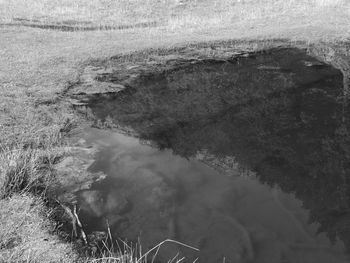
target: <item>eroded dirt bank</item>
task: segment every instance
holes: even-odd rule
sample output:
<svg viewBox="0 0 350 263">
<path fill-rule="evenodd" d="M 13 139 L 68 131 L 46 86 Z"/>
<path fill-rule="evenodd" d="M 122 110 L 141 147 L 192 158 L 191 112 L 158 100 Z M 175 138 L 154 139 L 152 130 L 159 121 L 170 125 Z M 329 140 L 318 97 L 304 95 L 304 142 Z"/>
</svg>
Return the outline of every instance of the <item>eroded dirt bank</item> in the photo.
<svg viewBox="0 0 350 263">
<path fill-rule="evenodd" d="M 68 94 L 73 97 L 80 98 L 86 98 L 90 95 L 96 94 L 113 93 L 132 85 L 134 81 L 146 76 L 185 68 L 189 65 L 204 62 L 208 63 L 213 62 L 221 62 L 238 60 L 251 55 L 254 56 L 254 52 L 264 52 L 270 49 L 287 48 L 295 48 L 303 50 L 308 54 L 325 63 L 330 64 L 341 71 L 344 75 L 344 79 L 349 79 L 349 44 L 345 42 L 334 44 L 330 44 L 324 43 L 308 45 L 301 41 L 297 42 L 292 42 L 284 39 L 278 40 L 244 41 L 245 40 L 207 43 L 199 43 L 171 49 L 150 49 L 139 52 L 135 52 L 124 55 L 118 55 L 105 60 L 96 60 L 88 62 L 80 75 L 79 82 L 71 88 Z"/>
</svg>

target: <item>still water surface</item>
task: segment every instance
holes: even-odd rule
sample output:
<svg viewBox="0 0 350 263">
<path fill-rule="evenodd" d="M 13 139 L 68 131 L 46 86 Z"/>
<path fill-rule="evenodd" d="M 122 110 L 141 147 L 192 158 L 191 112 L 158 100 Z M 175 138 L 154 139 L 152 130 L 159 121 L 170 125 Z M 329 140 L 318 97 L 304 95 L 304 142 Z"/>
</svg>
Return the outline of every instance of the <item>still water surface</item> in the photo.
<svg viewBox="0 0 350 263">
<path fill-rule="evenodd" d="M 270 263 L 289 262 L 311 263 L 350 262 L 346 255 L 350 244 L 349 170 L 350 166 L 349 128 L 347 99 L 343 97 L 342 76 L 339 71 L 308 56 L 303 50 L 283 49 L 259 54 L 252 57 L 226 62 L 196 64 L 170 72 L 141 78 L 137 87 L 127 89 L 107 99 L 96 98 L 91 101 L 90 106 L 95 115 L 102 120 L 108 118 L 119 125 L 130 127 L 139 134 L 137 138 L 110 131 L 91 129 L 85 130 L 84 137 L 91 144 L 97 145 L 100 150 L 94 164 L 89 168 L 93 171 L 102 171 L 108 175 L 106 179 L 93 185 L 92 189 L 79 192 L 81 214 L 89 231 L 105 230 L 107 218 L 114 236 L 136 241 L 139 237 L 145 250 L 168 238 L 199 248 L 200 253 L 171 243 L 161 248 L 158 259 L 163 262 L 173 257 L 178 252 L 190 262 L 198 257 L 200 262 L 239 262 Z"/>
</svg>

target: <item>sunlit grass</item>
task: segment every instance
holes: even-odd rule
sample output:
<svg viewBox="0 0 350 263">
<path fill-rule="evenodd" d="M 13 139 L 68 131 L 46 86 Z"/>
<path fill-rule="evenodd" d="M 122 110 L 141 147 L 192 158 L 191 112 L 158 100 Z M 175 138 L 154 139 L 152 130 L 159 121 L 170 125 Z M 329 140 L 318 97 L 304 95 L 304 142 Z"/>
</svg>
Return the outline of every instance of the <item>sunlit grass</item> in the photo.
<svg viewBox="0 0 350 263">
<path fill-rule="evenodd" d="M 79 0 L 75 1 L 31 0 L 9 0 L 0 2 L 0 21 L 9 23 L 12 22 L 22 23 L 63 24 L 79 28 L 86 27 L 113 28 L 122 25 L 135 25 L 141 23 L 155 24 L 159 26 L 164 26 L 170 29 L 181 27 L 205 27 L 209 25 L 228 25 L 239 22 L 265 18 L 269 19 L 282 16 L 291 17 L 311 17 L 315 14 L 325 12 L 329 12 L 329 8 L 344 12 L 345 9 L 350 15 L 350 8 L 348 3 L 344 0 L 258 0 L 254 1 L 248 0 L 216 0 L 212 1 L 206 0 L 157 0 L 121 0 L 89 1 Z"/>
<path fill-rule="evenodd" d="M 18 105 L 14 105 L 9 101 L 3 100 L 3 107 L 8 110 L 11 105 L 13 110 L 0 119 L 2 126 L 0 142 L 0 198 L 6 198 L 15 193 L 25 193 L 33 191 L 44 192 L 53 182 L 54 176 L 53 171 L 53 167 L 60 159 L 64 155 L 63 142 L 62 137 L 70 131 L 73 127 L 69 112 L 64 111 L 60 112 L 52 108 L 51 109 L 44 105 L 34 108 L 23 101 Z"/>
<path fill-rule="evenodd" d="M 42 105 L 33 106 L 27 97 L 13 89 L 12 91 L 16 96 L 8 96 L 0 99 L 0 110 L 5 113 L 0 115 L 0 123 L 1 127 L 0 134 L 0 262 L 63 262 L 68 262 L 77 258 L 72 245 L 63 243 L 57 236 L 53 235 L 53 224 L 50 218 L 51 211 L 46 208 L 43 200 L 56 184 L 54 165 L 66 154 L 63 137 L 72 129 L 72 120 L 68 111 Z M 11 95 L 10 92 L 3 95 Z"/>
<path fill-rule="evenodd" d="M 40 197 L 35 197 L 29 194 L 22 195 L 14 195 L 10 198 L 0 200 L 0 262 L 24 262 L 28 263 L 45 262 L 75 262 L 78 258 L 77 253 L 73 250 L 73 246 L 68 243 L 63 243 L 57 236 L 52 234 L 55 227 L 53 223 L 49 219 L 51 211 L 45 207 L 44 203 Z"/>
</svg>

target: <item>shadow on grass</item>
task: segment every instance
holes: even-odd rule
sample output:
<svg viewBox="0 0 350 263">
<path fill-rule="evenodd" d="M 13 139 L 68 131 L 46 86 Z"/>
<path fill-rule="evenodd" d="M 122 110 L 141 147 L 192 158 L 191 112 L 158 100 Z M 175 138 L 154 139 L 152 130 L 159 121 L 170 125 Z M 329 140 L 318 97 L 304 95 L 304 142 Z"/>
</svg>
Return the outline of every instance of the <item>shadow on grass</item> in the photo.
<svg viewBox="0 0 350 263">
<path fill-rule="evenodd" d="M 113 30 L 119 30 L 137 28 L 150 28 L 159 26 L 159 23 L 154 21 L 152 22 L 146 22 L 133 24 L 117 25 L 118 26 L 112 25 L 94 25 L 86 26 L 87 21 L 83 24 L 77 20 L 75 24 L 70 21 L 67 23 L 52 23 L 46 24 L 37 20 L 30 20 L 17 18 L 13 20 L 16 22 L 5 23 L 1 23 L 0 26 L 4 26 L 17 27 L 21 26 L 35 28 L 53 30 L 61 31 L 65 32 L 86 31 L 90 31 Z"/>
</svg>

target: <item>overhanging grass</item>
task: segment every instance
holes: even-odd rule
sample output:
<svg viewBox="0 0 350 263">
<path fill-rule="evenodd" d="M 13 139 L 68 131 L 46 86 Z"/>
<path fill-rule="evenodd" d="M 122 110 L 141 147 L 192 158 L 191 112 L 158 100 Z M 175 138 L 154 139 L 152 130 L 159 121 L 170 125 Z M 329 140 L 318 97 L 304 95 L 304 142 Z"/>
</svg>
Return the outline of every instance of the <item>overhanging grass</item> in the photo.
<svg viewBox="0 0 350 263">
<path fill-rule="evenodd" d="M 53 165 L 57 163 L 64 154 L 62 146 L 64 143 L 62 139 L 66 133 L 70 131 L 72 125 L 69 112 L 57 109 L 43 105 L 35 107 L 23 100 L 20 104 L 13 104 L 9 101 L 3 100 L 3 108 L 11 111 L 0 119 L 2 126 L 0 142 L 0 198 L 6 198 L 15 193 L 39 192 L 41 193 L 51 186 L 54 180 Z"/>
<path fill-rule="evenodd" d="M 5 113 L 0 115 L 1 130 L 0 135 L 0 218 L 0 262 L 71 262 L 78 257 L 71 244 L 65 244 L 56 236 L 52 234 L 53 224 L 50 218 L 50 211 L 46 208 L 42 198 L 53 189 L 56 184 L 54 165 L 66 154 L 64 148 L 64 137 L 72 128 L 72 116 L 69 111 L 58 106 L 35 105 L 33 100 L 19 93 L 14 96 L 8 96 L 12 93 L 7 93 L 0 101 L 0 110 Z"/>
</svg>

